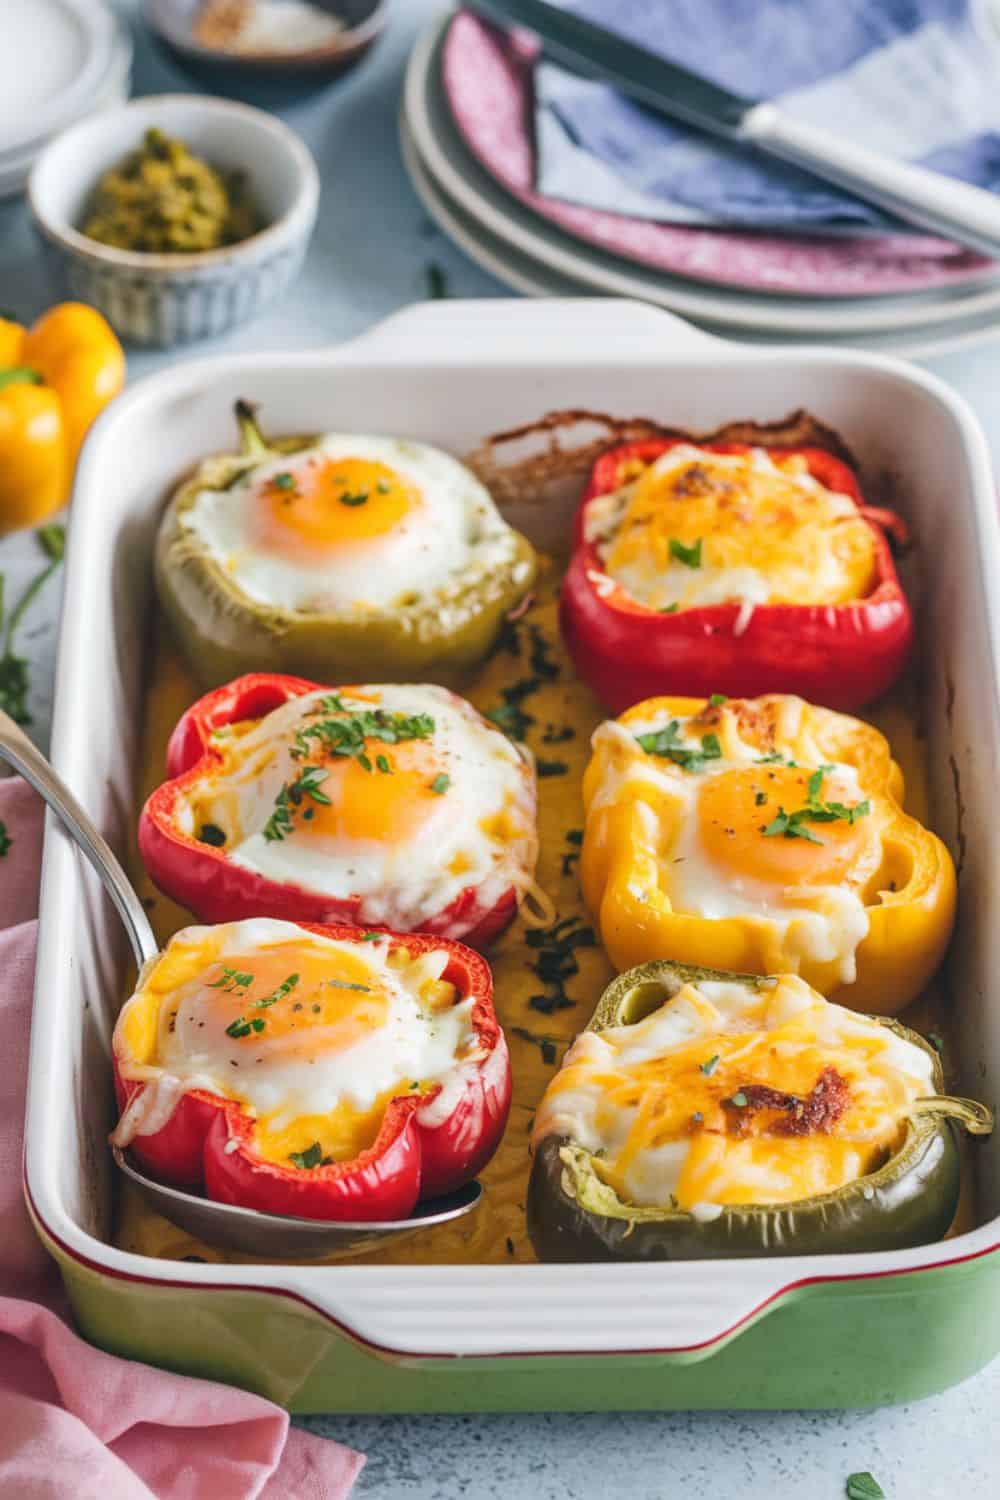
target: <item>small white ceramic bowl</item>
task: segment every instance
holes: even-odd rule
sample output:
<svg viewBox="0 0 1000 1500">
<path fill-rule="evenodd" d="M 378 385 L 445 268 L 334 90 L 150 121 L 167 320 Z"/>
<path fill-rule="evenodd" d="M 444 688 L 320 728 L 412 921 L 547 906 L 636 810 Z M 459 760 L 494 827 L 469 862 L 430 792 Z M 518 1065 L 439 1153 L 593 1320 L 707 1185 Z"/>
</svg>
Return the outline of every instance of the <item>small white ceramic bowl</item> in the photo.
<svg viewBox="0 0 1000 1500">
<path fill-rule="evenodd" d="M 273 116 L 246 105 L 197 95 L 180 94 L 147 97 L 78 122 L 57 136 L 38 158 L 27 184 L 33 221 L 62 290 L 99 308 L 122 337 L 136 344 L 163 346 L 216 335 L 251 318 L 286 289 L 302 263 L 316 219 L 320 187 L 315 160 L 296 134 Z M 213 251 L 181 254 L 153 254 L 119 250 L 89 239 L 79 229 L 99 177 L 139 143 L 150 126 L 180 139 L 195 153 L 219 168 L 242 169 L 266 227 L 245 241 Z"/>
</svg>

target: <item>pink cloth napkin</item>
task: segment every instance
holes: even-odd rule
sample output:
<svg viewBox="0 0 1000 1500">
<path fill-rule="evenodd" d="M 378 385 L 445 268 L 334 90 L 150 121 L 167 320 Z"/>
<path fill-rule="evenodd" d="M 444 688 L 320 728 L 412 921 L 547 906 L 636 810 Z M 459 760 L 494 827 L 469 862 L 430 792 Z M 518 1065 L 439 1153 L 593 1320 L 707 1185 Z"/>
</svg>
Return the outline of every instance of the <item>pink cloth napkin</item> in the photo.
<svg viewBox="0 0 1000 1500">
<path fill-rule="evenodd" d="M 13 779 L 0 782 L 0 816 L 13 843 L 0 864 L 0 1026 L 4 1053 L 0 1076 L 0 1419 L 0 1495 L 15 1500 L 225 1500 L 339 1500 L 348 1495 L 365 1459 L 351 1450 L 291 1428 L 287 1412 L 261 1397 L 209 1381 L 171 1374 L 102 1353 L 73 1333 L 58 1274 L 35 1236 L 22 1200 L 22 1140 L 43 816 L 41 802 L 25 783 Z"/>
</svg>

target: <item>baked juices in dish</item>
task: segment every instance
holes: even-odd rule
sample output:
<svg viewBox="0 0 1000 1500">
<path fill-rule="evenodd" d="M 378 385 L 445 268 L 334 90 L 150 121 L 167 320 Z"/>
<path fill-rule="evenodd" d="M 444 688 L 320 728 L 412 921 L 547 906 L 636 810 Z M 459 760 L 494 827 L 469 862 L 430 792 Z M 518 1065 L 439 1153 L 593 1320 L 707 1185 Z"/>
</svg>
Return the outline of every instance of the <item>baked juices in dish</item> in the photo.
<svg viewBox="0 0 1000 1500">
<path fill-rule="evenodd" d="M 168 780 L 151 795 L 140 817 L 139 850 L 154 883 L 205 922 L 222 922 L 260 916 L 426 931 L 484 946 L 510 923 L 522 899 L 535 891 L 535 777 L 528 758 L 463 700 L 441 686 L 388 684 L 334 688 L 279 674 L 249 674 L 205 696 L 184 713 L 170 740 L 167 757 Z M 545 921 L 549 909 L 539 895 L 539 918 Z"/>
<path fill-rule="evenodd" d="M 868 724 L 786 694 L 729 700 L 718 694 L 708 699 L 654 698 L 597 728 L 583 786 L 586 815 L 580 867 L 583 892 L 611 961 L 621 970 L 666 955 L 683 962 L 743 972 L 798 973 L 820 992 L 856 1009 L 895 1015 L 922 991 L 943 957 L 954 921 L 956 882 L 953 861 L 941 840 L 902 810 L 903 776 L 883 735 Z"/>
<path fill-rule="evenodd" d="M 435 681 L 456 685 L 489 654 L 508 613 L 526 597 L 536 576 L 536 555 L 528 542 L 505 523 L 480 480 L 454 457 L 429 445 L 388 436 L 333 433 L 267 446 L 246 403 L 237 403 L 243 453 L 207 458 L 171 498 L 158 533 L 154 563 L 159 600 L 194 676 L 203 687 L 216 686 L 243 672 L 269 670 L 319 676 L 324 681 Z"/>
<path fill-rule="evenodd" d="M 111 1142 L 131 1150 L 144 1172 L 181 1187 L 203 1186 L 208 1198 L 276 1214 L 331 1220 L 390 1220 L 409 1216 L 417 1202 L 449 1193 L 471 1180 L 492 1155 L 501 1138 L 510 1102 L 511 1080 L 506 1042 L 494 1015 L 490 969 L 477 953 L 440 939 L 260 919 L 177 932 L 162 954 L 145 966 L 116 1024 L 113 1043 L 116 1090 L 122 1115 Z"/>
<path fill-rule="evenodd" d="M 941 1238 L 952 1223 L 959 1197 L 960 1161 L 951 1121 L 976 1134 L 988 1134 L 993 1118 L 984 1106 L 944 1095 L 938 1054 L 921 1037 L 894 1022 L 831 1005 L 795 975 L 756 977 L 654 961 L 622 975 L 608 988 L 589 1026 L 572 1044 L 538 1108 L 533 1133 L 534 1159 L 528 1199 L 528 1230 L 541 1260 L 647 1260 L 865 1252 L 901 1248 Z"/>
<path fill-rule="evenodd" d="M 697 695 L 719 691 L 737 696 L 789 691 L 834 708 L 855 709 L 889 689 L 903 667 L 913 638 L 911 612 L 897 576 L 888 538 L 904 541 L 907 533 L 898 515 L 866 505 L 851 464 L 815 442 L 781 447 L 672 437 L 651 439 L 612 449 L 597 461 L 577 516 L 574 552 L 561 594 L 561 625 L 578 673 L 614 712 L 658 693 Z M 834 442 L 833 435 L 803 418 L 804 432 Z"/>
</svg>

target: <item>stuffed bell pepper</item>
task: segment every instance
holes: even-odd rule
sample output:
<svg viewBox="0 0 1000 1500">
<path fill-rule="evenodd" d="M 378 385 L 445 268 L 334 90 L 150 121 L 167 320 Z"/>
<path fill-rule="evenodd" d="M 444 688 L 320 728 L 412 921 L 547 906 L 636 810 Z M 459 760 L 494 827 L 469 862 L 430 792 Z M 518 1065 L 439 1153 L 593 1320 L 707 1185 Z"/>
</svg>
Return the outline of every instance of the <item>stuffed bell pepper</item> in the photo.
<svg viewBox="0 0 1000 1500">
<path fill-rule="evenodd" d="M 275 670 L 342 680 L 459 681 L 490 652 L 506 616 L 530 591 L 537 568 L 531 545 L 503 521 L 489 493 L 470 470 L 443 451 L 410 440 L 338 433 L 266 446 L 247 405 L 238 403 L 243 453 L 206 459 L 174 495 L 163 518 L 155 550 L 155 577 L 161 603 L 193 672 L 206 688 L 246 671 Z"/>
<path fill-rule="evenodd" d="M 902 810 L 903 776 L 883 735 L 866 723 L 787 695 L 728 700 L 719 695 L 705 699 L 657 698 L 641 703 L 597 729 L 583 787 L 586 815 L 580 866 L 583 890 L 609 956 L 620 971 L 658 956 L 740 972 L 798 972 L 811 986 L 856 1009 L 895 1015 L 923 989 L 942 959 L 954 921 L 956 881 L 952 859 L 942 841 Z"/>
<path fill-rule="evenodd" d="M 185 928 L 143 969 L 113 1033 L 115 1080 L 121 1115 L 111 1143 L 131 1151 L 141 1168 L 157 1179 L 183 1187 L 203 1186 L 208 1198 L 275 1214 L 329 1220 L 386 1220 L 409 1216 L 417 1202 L 451 1192 L 475 1176 L 498 1146 L 509 1109 L 511 1082 L 507 1045 L 493 1012 L 491 971 L 478 955 L 458 944 L 423 935 L 363 934 L 354 929 L 259 919 L 208 928 Z"/>
<path fill-rule="evenodd" d="M 614 448 L 597 461 L 577 516 L 574 554 L 561 594 L 562 628 L 579 674 L 614 712 L 658 693 L 697 695 L 718 691 L 743 696 L 786 690 L 835 708 L 855 709 L 888 689 L 904 665 L 913 634 L 910 609 L 896 573 L 888 537 L 905 540 L 906 530 L 897 515 L 866 505 L 853 467 L 817 442 L 834 438 L 804 419 L 798 446 L 772 446 L 775 436 L 762 427 L 752 442 L 654 438 Z"/>
<path fill-rule="evenodd" d="M 388 684 L 334 689 L 285 675 L 253 673 L 204 696 L 183 715 L 168 745 L 167 781 L 151 795 L 140 818 L 139 849 L 153 882 L 203 921 L 222 922 L 258 915 L 424 931 L 485 945 L 510 923 L 522 898 L 532 891 L 537 848 L 534 771 L 512 742 L 444 687 Z"/>
<path fill-rule="evenodd" d="M 568 1051 L 536 1114 L 528 1205 L 528 1226 L 538 1256 L 548 1261 L 652 1260 L 844 1253 L 903 1248 L 936 1240 L 947 1232 L 958 1205 L 961 1167 L 952 1122 L 977 1135 L 989 1133 L 993 1118 L 983 1105 L 944 1096 L 938 1055 L 922 1038 L 891 1020 L 857 1014 L 824 1000 L 797 976 L 755 977 L 656 961 L 622 974 L 606 991 L 590 1024 Z"/>
</svg>

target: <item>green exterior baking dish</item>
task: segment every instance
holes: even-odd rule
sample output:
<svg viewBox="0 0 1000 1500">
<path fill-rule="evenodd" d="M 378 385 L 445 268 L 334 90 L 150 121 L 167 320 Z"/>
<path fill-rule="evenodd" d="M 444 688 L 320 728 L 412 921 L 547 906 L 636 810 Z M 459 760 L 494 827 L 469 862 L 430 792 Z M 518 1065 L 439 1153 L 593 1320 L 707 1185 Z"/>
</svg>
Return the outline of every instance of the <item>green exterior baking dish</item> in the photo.
<svg viewBox="0 0 1000 1500">
<path fill-rule="evenodd" d="M 947 1239 L 907 1248 L 659 1262 L 510 1265 L 235 1265 L 166 1261 L 124 1252 L 112 1245 L 116 1187 L 106 1139 L 114 1108 L 104 1040 L 127 983 L 127 956 L 115 914 L 65 837 L 50 828 L 46 846 L 26 1134 L 25 1185 L 37 1228 L 58 1262 L 81 1331 L 100 1346 L 177 1369 L 238 1382 L 301 1412 L 856 1407 L 919 1398 L 972 1374 L 1000 1350 L 1000 1134 L 965 1149 L 970 1227 Z M 405 310 L 351 344 L 309 353 L 229 355 L 175 367 L 132 386 L 98 422 L 82 456 L 73 508 L 52 744 L 52 761 L 116 848 L 126 845 L 134 802 L 154 537 L 165 497 L 202 457 L 228 446 L 233 402 L 250 389 L 276 431 L 379 430 L 434 443 L 461 457 L 481 448 L 485 439 L 556 411 L 658 417 L 703 431 L 736 417 L 770 422 L 803 405 L 841 432 L 869 476 L 888 474 L 917 540 L 920 721 L 926 742 L 932 822 L 960 864 L 959 926 L 944 975 L 956 1028 L 945 1057 L 949 1088 L 995 1107 L 1000 1091 L 1000 870 L 993 769 L 1000 755 L 1000 539 L 986 441 L 966 406 L 927 373 L 868 353 L 735 347 L 692 330 L 672 316 L 628 301 L 503 301 L 433 302 Z M 505 514 L 540 549 L 566 534 L 578 487 L 539 485 Z M 595 418 L 580 433 L 580 445 L 594 441 Z"/>
</svg>

